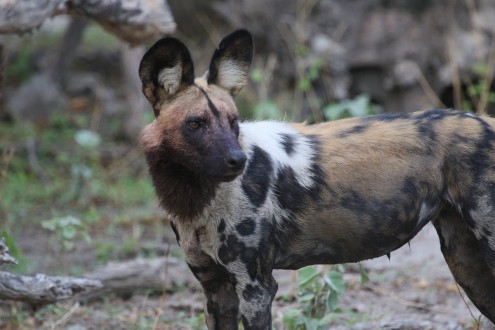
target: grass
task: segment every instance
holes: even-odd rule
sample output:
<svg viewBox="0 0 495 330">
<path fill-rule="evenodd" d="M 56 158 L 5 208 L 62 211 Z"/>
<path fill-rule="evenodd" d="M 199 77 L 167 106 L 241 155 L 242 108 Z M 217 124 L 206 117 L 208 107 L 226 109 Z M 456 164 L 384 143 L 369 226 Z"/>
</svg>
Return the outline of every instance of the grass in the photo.
<svg viewBox="0 0 495 330">
<path fill-rule="evenodd" d="M 0 216 L 2 220 L 1 229 L 15 239 L 22 236 L 24 229 L 28 227 L 32 230 L 47 231 L 40 226 L 45 220 L 71 216 L 80 220 L 83 227 L 95 240 L 95 244 L 100 239 L 105 240 L 107 236 L 120 236 L 124 232 L 131 232 L 123 237 L 131 237 L 123 246 L 127 252 L 136 245 L 135 241 L 141 238 L 145 230 L 137 234 L 135 229 L 137 224 L 142 224 L 146 227 L 162 227 L 158 204 L 144 162 L 144 157 L 139 157 L 139 148 L 128 142 L 117 142 L 104 138 L 105 142 L 90 148 L 76 143 L 75 134 L 85 128 L 87 121 L 73 118 L 69 115 L 52 118 L 43 128 L 30 123 L 0 124 Z M 37 141 L 34 153 L 40 168 L 36 170 L 28 159 L 33 156 L 26 146 L 29 140 Z M 165 230 L 153 228 L 146 231 L 163 234 Z M 68 238 L 79 239 L 71 231 L 67 231 Z"/>
</svg>

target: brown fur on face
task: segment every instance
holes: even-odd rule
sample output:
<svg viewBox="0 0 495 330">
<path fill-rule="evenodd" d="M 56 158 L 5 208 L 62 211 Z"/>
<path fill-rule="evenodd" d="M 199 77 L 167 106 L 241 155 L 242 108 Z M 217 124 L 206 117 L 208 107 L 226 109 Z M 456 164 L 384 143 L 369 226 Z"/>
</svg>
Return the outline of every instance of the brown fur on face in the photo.
<svg viewBox="0 0 495 330">
<path fill-rule="evenodd" d="M 231 154 L 241 150 L 238 141 L 238 135 L 237 110 L 230 94 L 219 87 L 207 85 L 203 78 L 198 78 L 194 84 L 179 92 L 179 95 L 169 102 L 160 103 L 159 115 L 153 123 L 147 126 L 143 132 L 142 143 L 146 152 L 159 147 L 166 150 L 168 160 L 181 165 L 197 175 L 213 178 L 217 177 L 221 181 L 229 180 L 239 174 L 243 167 L 231 169 L 227 161 Z M 190 121 L 197 121 L 201 123 L 199 129 L 191 129 L 188 125 Z M 208 97 L 213 104 L 214 110 L 208 103 Z"/>
</svg>

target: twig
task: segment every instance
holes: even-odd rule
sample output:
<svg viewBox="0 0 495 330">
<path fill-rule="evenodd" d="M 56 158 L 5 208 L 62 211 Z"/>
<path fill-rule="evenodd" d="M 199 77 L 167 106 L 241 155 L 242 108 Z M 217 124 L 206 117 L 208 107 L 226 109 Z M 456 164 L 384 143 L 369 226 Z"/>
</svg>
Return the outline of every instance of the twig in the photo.
<svg viewBox="0 0 495 330">
<path fill-rule="evenodd" d="M 80 306 L 80 304 L 81 303 L 77 302 L 70 308 L 70 310 L 66 313 L 58 320 L 51 325 L 51 329 L 54 330 L 61 326 L 68 321 L 71 316 L 75 313 Z"/>
<path fill-rule="evenodd" d="M 29 138 L 26 143 L 26 145 L 28 156 L 28 162 L 31 169 L 38 177 L 42 182 L 46 183 L 49 181 L 48 177 L 42 168 L 39 164 L 38 159 L 36 153 L 36 140 L 33 138 Z"/>
<path fill-rule="evenodd" d="M 463 83 L 467 86 L 468 90 L 473 88 L 474 85 L 473 82 L 469 76 L 465 75 L 462 80 L 463 80 Z M 473 95 L 469 95 L 471 101 L 473 105 L 473 107 L 475 110 L 478 106 L 480 101 L 476 94 L 471 94 Z"/>
<path fill-rule="evenodd" d="M 289 53 L 292 59 L 299 80 L 303 80 L 305 75 L 304 70 L 301 66 L 295 51 L 291 46 L 298 43 L 298 41 L 294 36 L 295 33 L 291 33 L 288 27 L 284 25 L 280 24 L 277 26 L 289 50 Z M 295 90 L 295 104 L 299 104 L 301 109 L 303 104 L 303 100 L 302 95 L 306 95 L 308 100 L 308 104 L 316 122 L 320 122 L 324 119 L 321 112 L 320 113 L 319 107 L 315 107 L 312 100 L 318 100 L 317 96 L 314 90 L 311 88 L 307 91 L 300 91 L 296 85 Z"/>
<path fill-rule="evenodd" d="M 15 148 L 10 148 L 6 147 L 8 148 L 3 149 L 2 154 L 2 163 L 4 164 L 2 168 L 0 168 L 0 178 L 1 178 L 7 175 L 8 168 L 10 164 L 11 163 L 15 152 Z"/>
<path fill-rule="evenodd" d="M 140 148 L 138 147 L 134 147 L 127 151 L 125 155 L 121 157 L 116 161 L 111 164 L 108 171 L 107 177 L 111 177 L 116 174 L 120 174 L 121 170 L 129 167 L 130 164 L 138 159 L 142 157 L 142 152 Z"/>
<path fill-rule="evenodd" d="M 462 108 L 463 100 L 462 86 L 460 81 L 458 64 L 456 59 L 455 52 L 455 46 L 452 38 L 448 40 L 448 48 L 449 64 L 451 72 L 453 89 L 454 105 L 455 108 L 460 110 Z"/>
<path fill-rule="evenodd" d="M 424 75 L 419 67 L 416 63 L 413 63 L 411 67 L 412 69 L 416 79 L 427 96 L 434 105 L 434 106 L 439 107 L 445 108 L 445 106 L 441 100 L 438 97 Z"/>
<path fill-rule="evenodd" d="M 476 110 L 476 114 L 483 114 L 486 112 L 486 108 L 488 103 L 491 86 L 493 78 L 493 73 L 495 66 L 495 33 L 492 33 L 491 46 L 489 51 L 487 64 L 488 68 L 486 73 L 485 73 L 483 89 L 480 97 L 480 101 Z"/>
<path fill-rule="evenodd" d="M 3 238 L 0 238 L 0 265 L 9 263 L 10 264 L 18 264 L 17 260 L 9 254 L 9 250 L 4 241 Z"/>
<path fill-rule="evenodd" d="M 155 330 L 157 329 L 159 320 L 160 317 L 164 308 L 166 297 L 167 299 L 167 294 L 165 289 L 166 289 L 168 277 L 169 264 L 170 252 L 170 244 L 167 244 L 167 251 L 165 257 L 165 265 L 164 270 L 163 287 L 164 287 L 162 295 L 160 298 L 160 301 L 158 309 L 154 323 L 152 329 Z"/>
<path fill-rule="evenodd" d="M 481 318 L 481 314 L 477 319 L 474 315 L 470 307 L 464 297 L 457 282 L 455 282 L 457 289 L 458 292 L 460 296 L 468 310 L 471 316 L 476 324 L 477 330 L 479 330 L 481 325 L 480 318 Z"/>
</svg>

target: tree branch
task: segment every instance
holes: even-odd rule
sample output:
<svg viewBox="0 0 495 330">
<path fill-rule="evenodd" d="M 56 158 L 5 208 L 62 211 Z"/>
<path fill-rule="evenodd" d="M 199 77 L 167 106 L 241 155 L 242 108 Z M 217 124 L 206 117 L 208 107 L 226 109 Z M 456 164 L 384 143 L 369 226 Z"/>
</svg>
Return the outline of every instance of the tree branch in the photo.
<svg viewBox="0 0 495 330">
<path fill-rule="evenodd" d="M 9 250 L 4 241 L 3 238 L 0 238 L 0 265 L 5 264 L 17 264 L 17 260 L 9 254 Z"/>
<path fill-rule="evenodd" d="M 79 278 L 56 276 L 50 276 L 39 274 L 32 276 L 20 276 L 5 272 L 0 272 L 0 299 L 5 300 L 13 300 L 25 302 L 34 305 L 41 305 L 53 303 L 71 298 L 77 295 L 93 290 L 102 286 L 101 282 L 97 280 L 92 280 Z"/>
</svg>

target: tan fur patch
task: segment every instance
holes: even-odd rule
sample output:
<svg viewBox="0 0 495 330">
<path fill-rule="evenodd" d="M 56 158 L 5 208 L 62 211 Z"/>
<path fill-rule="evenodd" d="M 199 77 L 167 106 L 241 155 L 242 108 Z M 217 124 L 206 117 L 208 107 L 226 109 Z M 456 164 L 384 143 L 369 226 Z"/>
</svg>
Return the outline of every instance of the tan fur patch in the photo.
<svg viewBox="0 0 495 330">
<path fill-rule="evenodd" d="M 161 144 L 163 137 L 162 131 L 159 127 L 157 121 L 155 121 L 150 124 L 146 126 L 143 130 L 141 134 L 141 142 L 143 146 L 144 150 L 149 150 L 153 149 L 157 147 Z"/>
</svg>

